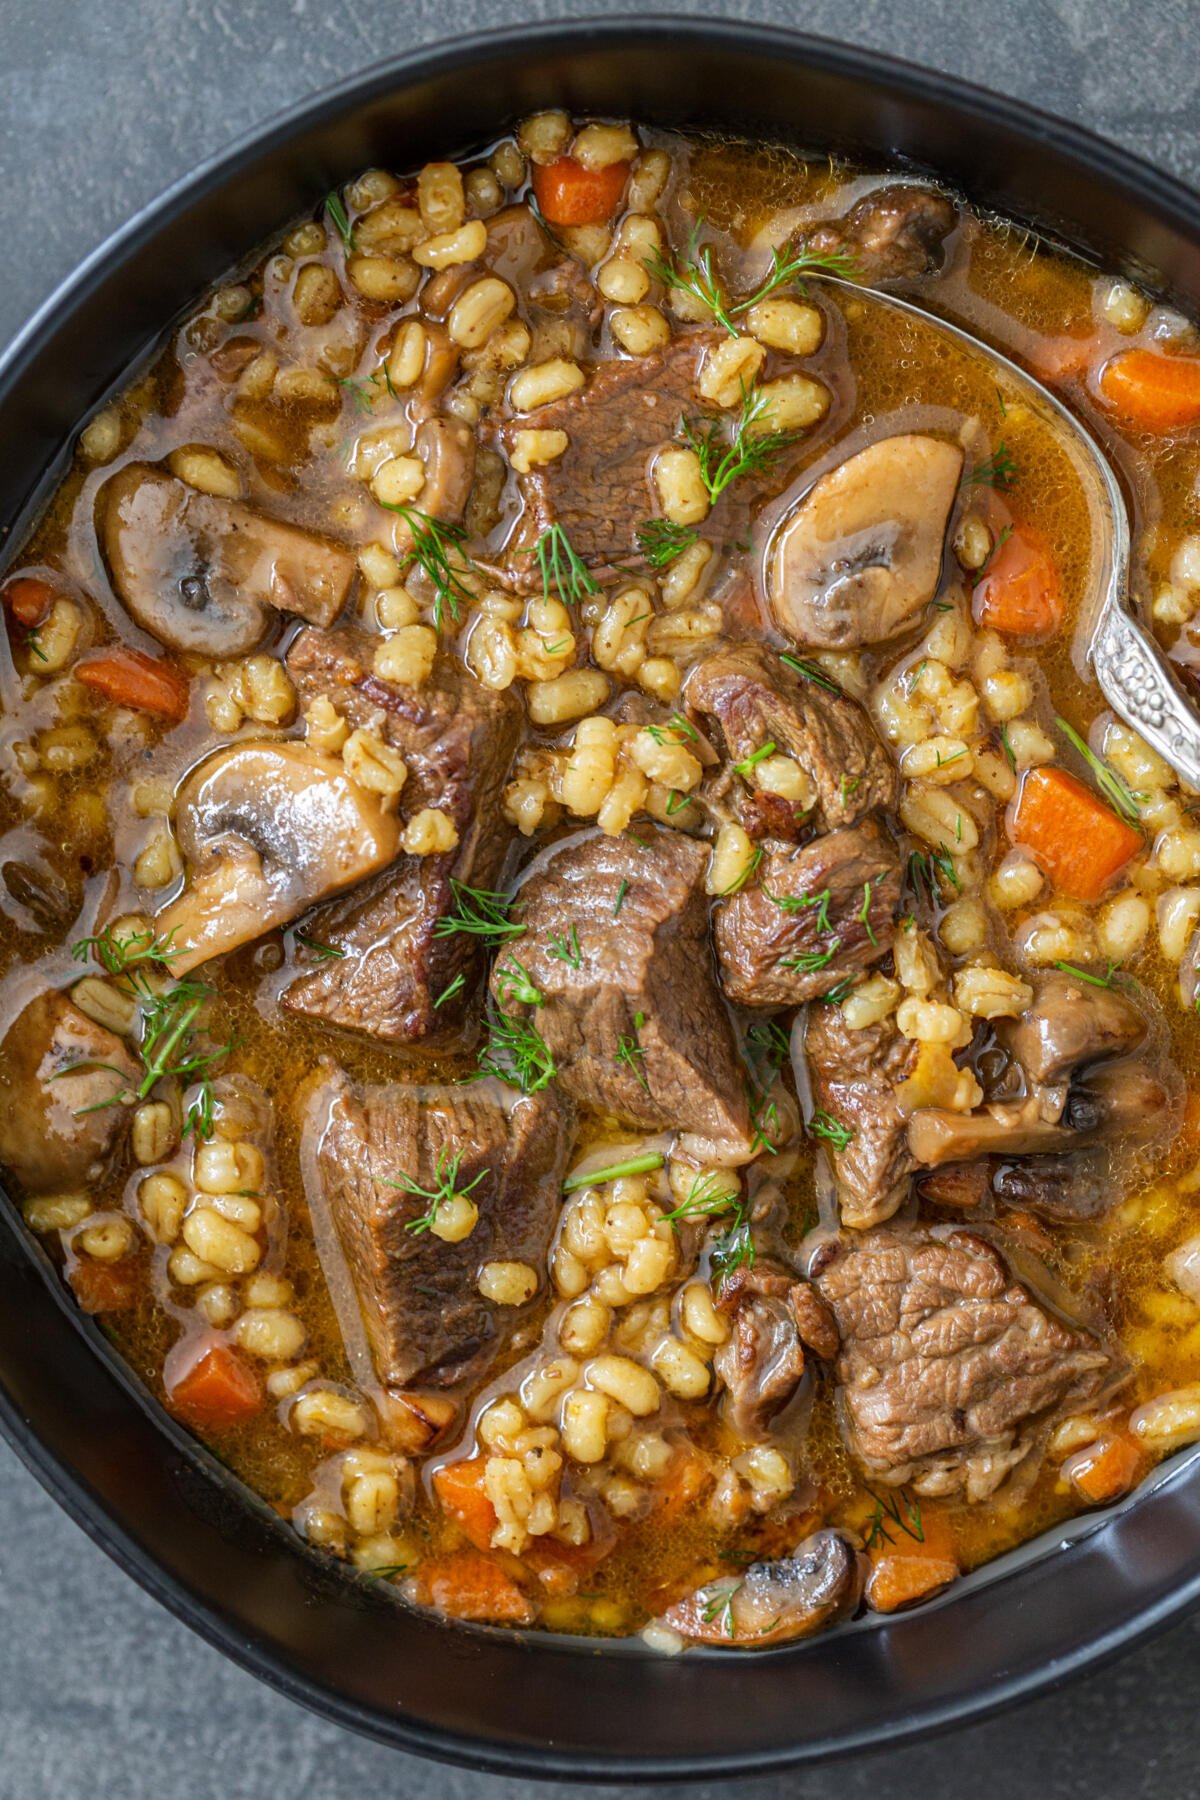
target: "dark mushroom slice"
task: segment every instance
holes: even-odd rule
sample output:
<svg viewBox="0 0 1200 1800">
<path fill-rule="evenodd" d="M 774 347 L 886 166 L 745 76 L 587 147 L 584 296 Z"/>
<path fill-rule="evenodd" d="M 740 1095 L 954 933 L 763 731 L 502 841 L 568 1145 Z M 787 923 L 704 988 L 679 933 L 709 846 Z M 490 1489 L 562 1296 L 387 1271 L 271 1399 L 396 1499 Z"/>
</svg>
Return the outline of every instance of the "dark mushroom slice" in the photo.
<svg viewBox="0 0 1200 1800">
<path fill-rule="evenodd" d="M 84 1186 L 103 1175 L 128 1116 L 118 1097 L 135 1086 L 142 1071 L 121 1039 L 80 1011 L 64 993 L 47 992 L 37 997 L 17 1016 L 0 1046 L 0 1162 L 30 1193 Z"/>
<path fill-rule="evenodd" d="M 930 1108 L 914 1112 L 908 1126 L 908 1147 L 916 1163 L 929 1169 L 986 1156 L 1014 1157 L 1080 1150 L 1105 1139 L 1136 1143 L 1159 1133 L 1172 1099 L 1167 1086 L 1142 1064 L 1112 1065 L 1068 1085 L 1039 1089 L 1019 1102 L 995 1105 L 964 1114 Z"/>
<path fill-rule="evenodd" d="M 134 619 L 163 644 L 183 652 L 215 657 L 243 656 L 261 642 L 273 610 L 297 614 L 318 625 L 329 625 L 343 607 L 356 570 L 351 551 L 289 523 L 265 516 L 237 502 L 202 494 L 154 466 L 131 463 L 101 490 L 97 531 L 115 591 Z"/>
<path fill-rule="evenodd" d="M 426 479 L 418 500 L 421 511 L 440 520 L 453 523 L 462 519 L 474 480 L 476 461 L 476 441 L 474 433 L 463 421 L 439 416 L 425 421 L 418 427 L 415 440 L 416 453 L 425 467 Z"/>
<path fill-rule="evenodd" d="M 398 853 L 400 826 L 378 797 L 351 780 L 339 761 L 315 754 L 296 742 L 238 744 L 209 758 L 191 774 L 179 792 L 177 812 L 179 838 L 192 870 L 185 890 L 157 916 L 156 929 L 173 944 L 172 973 L 179 975 L 296 917 L 308 907 L 386 866 Z"/>
<path fill-rule="evenodd" d="M 855 1610 L 861 1596 L 867 1560 L 846 1533 L 826 1527 L 806 1538 L 784 1559 L 752 1563 L 743 1573 L 721 1577 L 704 1585 L 665 1613 L 661 1622 L 692 1641 L 740 1649 L 759 1648 L 809 1635 Z"/>
<path fill-rule="evenodd" d="M 1038 984 L 1034 1002 L 1018 1020 L 1001 1024 L 997 1035 L 1035 1083 L 1054 1084 L 1070 1076 L 1071 1071 L 1098 1060 L 1122 1056 L 1138 1048 L 1147 1036 L 1147 1020 L 1132 1001 L 1116 989 L 1099 986 L 1063 971 L 1044 976 Z"/>
<path fill-rule="evenodd" d="M 888 642 L 909 627 L 935 595 L 941 578 L 945 535 L 962 477 L 963 453 L 958 446 L 925 434 L 897 434 L 870 445 L 825 474 L 809 489 L 775 537 L 769 569 L 768 595 L 775 622 L 801 645 L 838 650 Z"/>
<path fill-rule="evenodd" d="M 891 183 L 864 196 L 842 219 L 825 222 L 806 235 L 804 242 L 808 251 L 826 255 L 847 254 L 853 261 L 859 279 L 872 285 L 914 278 L 931 273 L 940 265 L 944 242 L 958 222 L 958 212 L 949 198 L 931 188 L 914 183 Z"/>
</svg>

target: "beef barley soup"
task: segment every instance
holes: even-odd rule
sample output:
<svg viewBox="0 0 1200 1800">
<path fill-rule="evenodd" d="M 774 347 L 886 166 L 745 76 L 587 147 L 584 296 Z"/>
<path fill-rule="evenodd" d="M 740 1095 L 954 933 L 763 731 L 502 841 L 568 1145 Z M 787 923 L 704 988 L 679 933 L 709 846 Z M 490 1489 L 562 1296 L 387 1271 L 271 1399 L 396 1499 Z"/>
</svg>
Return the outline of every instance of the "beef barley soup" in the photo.
<svg viewBox="0 0 1200 1800">
<path fill-rule="evenodd" d="M 70 474 L 3 576 L 0 1161 L 9 1190 L 72 1289 L 156 1396 L 311 1543 L 450 1618 L 750 1649 L 920 1602 L 1041 1529 L 1129 1493 L 1167 1451 L 1200 1439 L 1200 814 L 1169 768 L 1101 703 L 1081 652 L 1098 551 L 1069 450 L 980 357 L 874 298 L 890 289 L 963 324 L 1047 380 L 1099 434 L 1132 497 L 1139 597 L 1186 681 L 1200 664 L 1200 351 L 1193 325 L 1134 289 L 910 177 L 543 112 L 472 162 L 362 174 L 189 316 L 123 396 L 83 428 Z"/>
</svg>

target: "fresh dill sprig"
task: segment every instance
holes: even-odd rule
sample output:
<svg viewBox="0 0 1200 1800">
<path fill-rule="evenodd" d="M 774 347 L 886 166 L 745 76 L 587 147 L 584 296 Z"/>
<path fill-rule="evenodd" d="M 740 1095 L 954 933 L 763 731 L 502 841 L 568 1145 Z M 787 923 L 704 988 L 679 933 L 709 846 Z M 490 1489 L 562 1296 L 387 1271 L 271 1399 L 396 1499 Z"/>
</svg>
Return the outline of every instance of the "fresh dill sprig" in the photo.
<svg viewBox="0 0 1200 1800">
<path fill-rule="evenodd" d="M 663 1167 L 665 1160 L 664 1153 L 655 1151 L 645 1153 L 599 1169 L 581 1172 L 569 1177 L 563 1184 L 563 1193 L 571 1193 L 586 1187 L 606 1183 L 622 1177 L 652 1172 Z"/>
<path fill-rule="evenodd" d="M 882 1496 L 868 1486 L 867 1492 L 876 1505 L 864 1537 L 865 1546 L 869 1550 L 882 1541 L 895 1542 L 888 1525 L 894 1526 L 917 1542 L 925 1542 L 920 1501 L 902 1487 L 895 1495 Z"/>
<path fill-rule="evenodd" d="M 1116 770 L 1092 750 L 1081 736 L 1061 717 L 1056 715 L 1055 722 L 1062 733 L 1088 766 L 1099 789 L 1109 803 L 1128 824 L 1135 826 L 1141 824 L 1139 803 L 1145 796 L 1134 792 Z"/>
<path fill-rule="evenodd" d="M 1006 524 L 993 543 L 984 561 L 974 573 L 971 582 L 972 591 L 979 586 L 1002 548 L 1012 534 L 1013 528 L 1011 524 Z"/>
<path fill-rule="evenodd" d="M 651 723 L 645 727 L 649 735 L 660 745 L 667 743 L 680 744 L 699 741 L 699 734 L 695 727 L 680 713 L 676 710 L 664 724 Z M 673 734 L 668 739 L 667 732 Z"/>
<path fill-rule="evenodd" d="M 651 518 L 636 527 L 636 539 L 646 561 L 651 568 L 662 569 L 667 567 L 699 540 L 699 534 L 694 528 L 663 518 Z"/>
<path fill-rule="evenodd" d="M 461 971 L 446 986 L 433 1002 L 434 1010 L 438 1009 L 447 1001 L 465 988 L 465 976 Z"/>
<path fill-rule="evenodd" d="M 356 245 L 354 236 L 342 198 L 337 191 L 333 190 L 326 197 L 324 204 L 346 249 L 351 252 L 355 251 Z"/>
<path fill-rule="evenodd" d="M 536 563 L 542 578 L 543 598 L 548 600 L 553 590 L 567 606 L 580 604 L 586 597 L 600 592 L 599 586 L 584 562 L 579 558 L 562 526 L 556 522 L 546 530 L 529 553 Z"/>
<path fill-rule="evenodd" d="M 460 933 L 479 937 L 492 948 L 524 935 L 527 927 L 511 920 L 509 915 L 513 901 L 512 897 L 498 892 L 473 888 L 451 877 L 450 884 L 455 904 L 452 912 L 442 915 L 435 923 L 434 936 L 445 937 Z"/>
<path fill-rule="evenodd" d="M 476 597 L 462 578 L 473 571 L 476 566 L 463 548 L 467 535 L 464 527 L 440 521 L 411 505 L 381 502 L 381 506 L 398 514 L 405 520 L 412 537 L 412 549 L 405 561 L 405 568 L 417 563 L 424 571 L 435 591 L 434 616 L 435 629 L 441 630 L 444 606 L 453 621 L 458 622 L 460 605 L 471 606 Z"/>
<path fill-rule="evenodd" d="M 340 377 L 332 376 L 328 378 L 333 384 L 346 390 L 353 399 L 357 410 L 364 414 L 370 414 L 377 396 L 362 382 L 352 377 Z"/>
<path fill-rule="evenodd" d="M 777 964 L 779 968 L 792 970 L 803 974 L 816 973 L 828 967 L 840 945 L 840 937 L 834 937 L 828 947 L 823 950 L 802 951 L 779 958 Z"/>
<path fill-rule="evenodd" d="M 841 695 L 842 689 L 819 665 L 807 659 L 797 658 L 788 653 L 780 653 L 780 660 L 783 664 L 809 681 L 836 695 Z"/>
<path fill-rule="evenodd" d="M 110 976 L 120 976 L 146 966 L 158 966 L 170 972 L 170 963 L 180 952 L 171 948 L 174 930 L 164 938 L 159 938 L 152 928 L 130 932 L 123 936 L 114 936 L 111 926 L 107 926 L 98 934 L 78 940 L 72 946 L 71 953 L 74 960 L 85 963 L 92 955 Z"/>
<path fill-rule="evenodd" d="M 789 285 L 801 283 L 804 274 L 824 274 L 847 280 L 860 280 L 861 272 L 853 257 L 843 246 L 827 251 L 814 249 L 807 238 L 799 238 L 791 249 L 772 248 L 771 268 L 755 290 L 734 303 L 725 298 L 714 268 L 712 245 L 697 250 L 693 236 L 686 259 L 672 265 L 658 251 L 643 259 L 650 275 L 668 289 L 688 293 L 731 335 L 737 336 L 736 320 L 760 302 Z"/>
<path fill-rule="evenodd" d="M 703 1624 L 710 1625 L 720 1619 L 722 1633 L 732 1640 L 737 1635 L 733 1612 L 733 1600 L 744 1584 L 744 1577 L 725 1587 L 714 1587 L 700 1591 L 706 1595 L 700 1610 Z"/>
<path fill-rule="evenodd" d="M 919 893 L 921 886 L 925 887 L 931 899 L 939 900 L 943 885 L 950 887 L 956 892 L 961 892 L 962 885 L 948 850 L 944 847 L 939 850 L 932 850 L 925 855 L 915 851 L 911 852 L 908 861 L 908 872 L 910 883 Z"/>
<path fill-rule="evenodd" d="M 740 1210 L 734 1221 L 718 1238 L 711 1251 L 710 1266 L 718 1281 L 722 1288 L 741 1267 L 753 1268 L 755 1260 L 755 1248 L 748 1220 Z"/>
<path fill-rule="evenodd" d="M 747 1029 L 747 1042 L 754 1047 L 757 1057 L 766 1067 L 769 1079 L 773 1079 L 790 1057 L 791 1049 L 789 1036 L 778 1023 L 774 1020 L 767 1022 L 754 1022 Z"/>
<path fill-rule="evenodd" d="M 869 941 L 872 945 L 877 947 L 878 941 L 874 930 L 870 922 L 870 903 L 873 883 L 869 879 L 864 884 L 864 894 L 862 906 L 856 916 L 858 922 L 862 924 Z"/>
<path fill-rule="evenodd" d="M 346 951 L 318 940 L 303 931 L 297 930 L 294 935 L 297 942 L 302 944 L 314 954 L 318 961 L 326 961 L 334 959 L 342 959 L 347 955 Z"/>
<path fill-rule="evenodd" d="M 773 740 L 769 740 L 746 757 L 732 765 L 736 773 L 747 778 L 758 764 L 774 754 L 777 746 Z"/>
<path fill-rule="evenodd" d="M 628 889 L 629 883 L 627 878 L 623 878 L 619 886 L 613 909 L 613 918 L 618 917 L 622 908 Z"/>
<path fill-rule="evenodd" d="M 614 1060 L 628 1067 L 645 1090 L 649 1092 L 649 1085 L 644 1068 L 645 1050 L 639 1043 L 636 1034 L 645 1025 L 645 1013 L 638 1011 L 634 1017 L 634 1033 L 620 1034 Z"/>
<path fill-rule="evenodd" d="M 380 1184 L 428 1201 L 426 1213 L 406 1223 L 405 1230 L 416 1235 L 431 1229 L 435 1224 L 440 1208 L 459 1198 L 467 1198 L 488 1172 L 484 1168 L 469 1182 L 460 1187 L 458 1183 L 463 1151 L 457 1151 L 451 1159 L 445 1145 L 439 1152 L 433 1177 L 434 1186 L 426 1188 L 404 1172 L 396 1179 L 376 1177 Z"/>
<path fill-rule="evenodd" d="M 762 861 L 764 852 L 762 845 L 756 845 L 746 864 L 737 877 L 725 888 L 721 890 L 721 897 L 729 897 L 738 893 L 746 884 L 755 872 Z"/>
<path fill-rule="evenodd" d="M 1057 960 L 1053 966 L 1061 972 L 1087 983 L 1102 988 L 1112 988 L 1118 985 L 1123 965 L 1109 958 L 1104 974 L 1100 975 L 1083 969 L 1067 961 Z"/>
<path fill-rule="evenodd" d="M 580 969 L 582 962 L 582 954 L 578 939 L 576 926 L 573 922 L 567 933 L 550 933 L 549 938 L 549 948 L 546 953 L 552 958 L 560 961 L 575 969 Z"/>
<path fill-rule="evenodd" d="M 707 245 L 697 251 L 693 242 L 689 247 L 688 258 L 677 267 L 668 261 L 656 250 L 642 260 L 652 278 L 669 290 L 689 293 L 731 336 L 737 336 L 737 328 L 733 321 L 733 313 L 727 307 L 714 269 L 712 246 Z"/>
<path fill-rule="evenodd" d="M 539 1007 L 543 1001 L 543 995 L 532 981 L 527 971 L 513 953 L 509 952 L 509 960 L 496 968 L 494 979 L 497 998 L 502 1003 L 511 999 L 530 1006 Z"/>
<path fill-rule="evenodd" d="M 791 914 L 817 907 L 816 929 L 819 935 L 826 935 L 833 929 L 828 910 L 832 895 L 828 887 L 817 894 L 781 895 L 772 894 L 764 885 L 763 892 L 768 900 L 786 914 Z"/>
<path fill-rule="evenodd" d="M 765 428 L 773 410 L 771 401 L 760 391 L 744 391 L 741 412 L 732 424 L 723 416 L 707 415 L 695 422 L 684 419 L 682 435 L 699 460 L 700 474 L 711 504 L 715 505 L 720 496 L 732 482 L 747 475 L 768 473 L 798 434 L 794 431 L 778 431 Z"/>
<path fill-rule="evenodd" d="M 710 1171 L 707 1175 L 694 1177 L 685 1200 L 670 1211 L 662 1215 L 665 1221 L 675 1225 L 680 1219 L 700 1217 L 716 1217 L 732 1211 L 744 1212 L 738 1188 L 729 1189 L 727 1176 L 718 1171 Z"/>
<path fill-rule="evenodd" d="M 995 452 L 986 460 L 975 467 L 964 483 L 965 488 L 986 486 L 1001 492 L 1011 491 L 1018 479 L 1018 468 L 1002 437 Z"/>
<path fill-rule="evenodd" d="M 817 1109 L 807 1123 L 806 1129 L 810 1136 L 829 1141 L 836 1150 L 844 1150 L 856 1135 L 854 1130 L 835 1118 L 823 1109 Z"/>
<path fill-rule="evenodd" d="M 543 1090 L 558 1072 L 551 1051 L 530 1019 L 507 1014 L 493 1007 L 488 1014 L 488 1039 L 478 1057 L 479 1076 L 492 1075 L 528 1094 Z"/>
<path fill-rule="evenodd" d="M 39 635 L 40 627 L 32 627 L 25 631 L 23 640 L 25 648 L 36 658 L 43 662 L 48 662 L 49 658 L 41 645 Z"/>
</svg>

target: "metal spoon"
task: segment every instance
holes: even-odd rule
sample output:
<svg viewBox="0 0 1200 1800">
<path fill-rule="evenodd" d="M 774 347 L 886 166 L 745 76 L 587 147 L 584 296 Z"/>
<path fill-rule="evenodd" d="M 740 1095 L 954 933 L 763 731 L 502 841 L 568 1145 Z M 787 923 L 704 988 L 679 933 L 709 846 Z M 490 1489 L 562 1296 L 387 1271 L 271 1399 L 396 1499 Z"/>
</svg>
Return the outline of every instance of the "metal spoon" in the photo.
<svg viewBox="0 0 1200 1800">
<path fill-rule="evenodd" d="M 896 311 L 952 339 L 988 361 L 1033 408 L 1060 428 L 1068 454 L 1091 500 L 1093 516 L 1106 524 L 1095 545 L 1101 573 L 1091 612 L 1087 656 L 1108 704 L 1190 785 L 1200 789 L 1200 719 L 1162 650 L 1134 615 L 1129 599 L 1130 527 L 1127 508 L 1113 469 L 1091 433 L 1052 392 L 1018 365 L 959 326 L 935 316 L 902 298 L 836 276 L 813 273 L 821 282 Z"/>
</svg>

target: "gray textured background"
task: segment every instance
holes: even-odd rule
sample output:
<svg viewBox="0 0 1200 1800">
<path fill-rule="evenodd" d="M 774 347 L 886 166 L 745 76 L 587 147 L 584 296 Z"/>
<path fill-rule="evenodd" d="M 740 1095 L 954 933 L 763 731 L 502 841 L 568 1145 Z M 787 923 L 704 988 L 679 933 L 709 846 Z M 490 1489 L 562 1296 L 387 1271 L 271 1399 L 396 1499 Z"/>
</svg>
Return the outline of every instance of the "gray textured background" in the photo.
<svg viewBox="0 0 1200 1800">
<path fill-rule="evenodd" d="M 455 32 L 515 20 L 624 10 L 562 0 L 142 0 L 0 0 L 0 216 L 6 253 L 0 288 L 0 342 L 104 234 L 201 157 L 286 104 L 385 55 Z M 0 1800 L 178 1800 L 275 1800 L 402 1796 L 407 1800 L 518 1800 L 530 1784 L 438 1768 L 357 1740 L 266 1691 L 176 1624 L 108 1563 L 0 1446 Z M 986 7 L 950 0 L 764 0 L 690 6 L 659 0 L 657 9 L 787 22 L 889 51 L 1029 99 L 1112 137 L 1194 182 L 1200 182 L 1200 4 L 1192 0 L 991 0 Z M 718 1793 L 751 1799 L 999 1799 L 1036 1794 L 1048 1800 L 1180 1800 L 1200 1794 L 1196 1720 L 1200 1675 L 1200 1618 L 1104 1672 L 1005 1718 L 927 1745 L 800 1776 L 675 1790 L 686 1800 Z M 621 1800 L 647 1790 L 607 1790 Z"/>
</svg>

